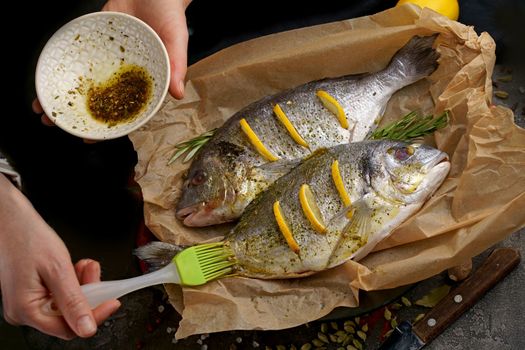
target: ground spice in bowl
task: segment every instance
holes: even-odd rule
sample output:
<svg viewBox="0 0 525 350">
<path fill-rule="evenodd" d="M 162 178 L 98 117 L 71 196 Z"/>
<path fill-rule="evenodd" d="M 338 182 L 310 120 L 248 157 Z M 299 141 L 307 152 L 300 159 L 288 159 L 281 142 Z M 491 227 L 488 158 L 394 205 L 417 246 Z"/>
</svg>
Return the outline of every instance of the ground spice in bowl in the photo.
<svg viewBox="0 0 525 350">
<path fill-rule="evenodd" d="M 113 74 L 112 77 L 102 84 L 90 87 L 87 93 L 87 107 L 90 114 L 96 119 L 107 124 L 109 128 L 115 125 L 133 120 L 147 104 L 151 97 L 152 83 L 152 79 L 144 68 L 134 65 L 125 65 Z"/>
</svg>

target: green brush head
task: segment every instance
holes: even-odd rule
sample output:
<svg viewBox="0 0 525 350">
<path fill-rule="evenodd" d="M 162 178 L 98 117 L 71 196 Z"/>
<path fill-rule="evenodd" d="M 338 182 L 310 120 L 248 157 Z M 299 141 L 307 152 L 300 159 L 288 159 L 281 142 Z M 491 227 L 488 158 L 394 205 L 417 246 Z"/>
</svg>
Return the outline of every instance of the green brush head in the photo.
<svg viewBox="0 0 525 350">
<path fill-rule="evenodd" d="M 176 255 L 173 259 L 179 273 L 182 285 L 193 286 L 202 285 L 214 279 L 228 275 L 232 273 L 232 267 L 235 263 L 231 251 L 221 242 L 217 243 L 201 244 L 185 249 Z"/>
</svg>

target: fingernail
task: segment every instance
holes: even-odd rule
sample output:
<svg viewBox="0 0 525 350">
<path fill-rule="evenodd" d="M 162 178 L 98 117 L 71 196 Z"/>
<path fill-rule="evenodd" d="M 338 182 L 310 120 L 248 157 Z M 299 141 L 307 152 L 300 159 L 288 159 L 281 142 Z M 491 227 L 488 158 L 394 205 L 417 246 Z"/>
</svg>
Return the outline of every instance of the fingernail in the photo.
<svg viewBox="0 0 525 350">
<path fill-rule="evenodd" d="M 184 96 L 184 92 L 185 86 L 184 88 L 184 83 L 181 79 L 181 81 L 179 81 L 179 89 L 182 97 L 183 94 Z"/>
<path fill-rule="evenodd" d="M 89 315 L 85 315 L 81 317 L 80 317 L 77 322 L 77 328 L 80 334 L 78 335 L 83 336 L 89 336 L 95 333 L 97 328 L 96 325 L 92 319 Z"/>
</svg>

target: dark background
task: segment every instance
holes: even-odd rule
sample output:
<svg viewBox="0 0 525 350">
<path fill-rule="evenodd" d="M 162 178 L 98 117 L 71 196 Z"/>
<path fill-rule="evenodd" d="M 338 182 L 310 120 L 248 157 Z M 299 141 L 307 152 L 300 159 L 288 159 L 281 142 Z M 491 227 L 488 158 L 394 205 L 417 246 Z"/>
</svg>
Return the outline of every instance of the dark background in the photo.
<svg viewBox="0 0 525 350">
<path fill-rule="evenodd" d="M 100 9 L 104 1 L 84 1 L 62 2 L 39 1 L 32 4 L 23 3 L 13 4 L 19 8 L 11 11 L 24 30 L 11 26 L 3 31 L 6 37 L 3 53 L 8 63 L 4 64 L 3 80 L 8 92 L 3 100 L 4 112 L 0 116 L 0 152 L 6 155 L 22 176 L 25 193 L 40 213 L 63 238 L 71 252 L 73 260 L 88 257 L 101 261 L 104 277 L 108 279 L 123 278 L 138 274 L 136 260 L 130 260 L 135 243 L 135 233 L 142 219 L 142 208 L 131 180 L 136 158 L 131 142 L 126 138 L 91 144 L 87 144 L 55 127 L 47 127 L 41 124 L 39 117 L 31 112 L 31 101 L 35 98 L 34 75 L 37 58 L 48 38 L 61 26 L 75 17 Z M 395 1 L 370 0 L 366 1 L 325 1 L 308 4 L 303 1 L 244 1 L 240 2 L 196 0 L 188 7 L 187 16 L 190 30 L 189 53 L 189 64 L 237 42 L 275 32 L 375 13 L 393 6 Z M 525 74 L 522 68 L 525 40 L 525 0 L 460 0 L 460 21 L 474 26 L 477 32 L 487 31 L 496 39 L 498 61 L 517 68 L 514 74 Z M 5 335 L 0 333 L 0 348 Z"/>
<path fill-rule="evenodd" d="M 38 116 L 31 112 L 31 102 L 35 96 L 34 73 L 38 56 L 48 38 L 61 26 L 73 18 L 99 9 L 105 1 L 87 1 L 56 2 L 40 1 L 33 4 L 20 3 L 21 8 L 13 13 L 23 14 L 30 12 L 38 18 L 28 22 L 22 15 L 19 22 L 24 25 L 24 30 L 20 35 L 14 27 L 7 31 L 8 44 L 4 52 L 10 62 L 4 68 L 9 93 L 3 101 L 9 112 L 0 115 L 0 152 L 6 154 L 24 179 L 24 190 L 41 214 L 53 224 L 66 225 L 74 231 L 76 237 L 87 237 L 79 245 L 83 247 L 97 241 L 92 239 L 101 236 L 114 235 L 116 244 L 126 237 L 123 233 L 128 231 L 139 221 L 140 211 L 130 200 L 128 180 L 136 159 L 131 142 L 125 138 L 88 145 L 55 127 L 47 127 L 41 124 Z M 364 1 L 321 1 L 308 5 L 303 1 L 288 1 L 240 2 L 196 0 L 188 7 L 187 16 L 191 34 L 189 44 L 189 64 L 237 42 L 275 32 L 375 13 L 395 5 L 395 1 L 370 0 Z M 474 26 L 478 32 L 487 31 L 497 40 L 497 60 L 516 65 L 523 61 L 525 40 L 523 20 L 525 19 L 525 0 L 461 0 L 460 21 Z M 79 258 L 74 246 L 70 246 L 74 259 Z M 94 253 L 105 249 L 93 243 Z"/>
</svg>

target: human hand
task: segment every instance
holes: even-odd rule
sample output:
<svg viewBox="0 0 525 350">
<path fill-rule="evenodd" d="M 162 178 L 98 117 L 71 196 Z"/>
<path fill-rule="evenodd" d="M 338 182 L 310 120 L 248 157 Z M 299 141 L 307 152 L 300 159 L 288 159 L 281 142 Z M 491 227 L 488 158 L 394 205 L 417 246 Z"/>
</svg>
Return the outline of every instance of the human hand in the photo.
<svg viewBox="0 0 525 350">
<path fill-rule="evenodd" d="M 89 337 L 96 333 L 96 324 L 100 324 L 120 306 L 119 300 L 108 301 L 92 311 L 81 291 L 80 284 L 100 282 L 100 266 L 98 262 L 88 259 L 81 260 L 73 266 L 68 252 L 63 242 L 36 212 L 26 198 L 0 174 L 0 231 L 0 284 L 5 320 L 12 325 L 27 325 L 37 329 L 44 333 L 64 339 L 71 339 L 76 336 Z M 50 293 L 64 317 L 48 316 L 42 313 L 41 308 L 50 298 Z"/>
<path fill-rule="evenodd" d="M 126 13 L 134 16 L 142 20 L 151 26 L 157 33 L 164 43 L 166 47 L 170 60 L 171 71 L 172 73 L 169 90 L 171 95 L 179 100 L 184 97 L 184 80 L 187 68 L 188 31 L 186 22 L 185 11 L 191 0 L 109 0 L 102 9 L 106 11 L 114 11 Z"/>
<path fill-rule="evenodd" d="M 185 14 L 185 10 L 192 0 L 110 0 L 104 5 L 103 10 L 108 11 L 114 11 L 126 13 L 134 16 L 149 24 L 157 33 L 164 43 L 170 59 L 171 75 L 169 91 L 172 96 L 178 99 L 182 99 L 184 95 L 184 80 L 187 69 L 187 59 L 188 33 Z M 34 99 L 32 106 L 34 112 L 41 115 L 41 120 L 44 125 L 53 126 L 54 124 L 48 116 L 44 114 L 39 101 Z M 85 143 L 94 143 L 94 141 L 84 139 Z"/>
</svg>

